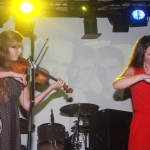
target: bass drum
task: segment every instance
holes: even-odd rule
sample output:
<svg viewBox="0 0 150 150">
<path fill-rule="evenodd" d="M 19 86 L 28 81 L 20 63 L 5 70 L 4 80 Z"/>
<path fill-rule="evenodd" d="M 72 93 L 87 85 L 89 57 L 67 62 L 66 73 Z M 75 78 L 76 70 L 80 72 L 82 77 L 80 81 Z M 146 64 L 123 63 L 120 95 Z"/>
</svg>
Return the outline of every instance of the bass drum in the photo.
<svg viewBox="0 0 150 150">
<path fill-rule="evenodd" d="M 38 150 L 66 150 L 65 141 L 65 126 L 61 125 L 63 124 L 54 123 L 53 125 L 50 123 L 45 123 L 47 124 L 43 124 L 37 127 L 39 128 L 37 130 L 38 134 L 38 144 L 37 146 Z"/>
</svg>

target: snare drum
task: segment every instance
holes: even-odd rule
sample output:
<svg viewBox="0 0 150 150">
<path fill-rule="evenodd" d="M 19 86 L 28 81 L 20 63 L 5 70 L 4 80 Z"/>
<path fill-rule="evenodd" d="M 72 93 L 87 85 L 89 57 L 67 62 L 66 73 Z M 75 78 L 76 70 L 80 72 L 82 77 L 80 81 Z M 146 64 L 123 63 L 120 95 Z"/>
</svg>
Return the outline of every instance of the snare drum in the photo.
<svg viewBox="0 0 150 150">
<path fill-rule="evenodd" d="M 54 123 L 53 125 L 50 123 L 45 123 L 47 124 L 43 124 L 37 127 L 39 128 L 37 130 L 38 134 L 38 150 L 65 150 L 65 128 L 62 124 Z"/>
</svg>

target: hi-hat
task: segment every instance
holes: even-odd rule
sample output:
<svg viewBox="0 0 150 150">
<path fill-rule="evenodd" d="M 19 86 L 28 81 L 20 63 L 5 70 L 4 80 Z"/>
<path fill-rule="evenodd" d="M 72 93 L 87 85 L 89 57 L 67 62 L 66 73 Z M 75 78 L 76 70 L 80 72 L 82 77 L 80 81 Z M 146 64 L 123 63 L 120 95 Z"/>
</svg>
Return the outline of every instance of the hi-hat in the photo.
<svg viewBox="0 0 150 150">
<path fill-rule="evenodd" d="M 94 104 L 84 103 L 78 103 L 76 104 L 72 104 L 61 107 L 60 110 L 62 113 L 66 113 L 71 115 L 74 114 L 90 114 L 95 112 L 98 111 L 99 108 L 100 107 Z"/>
</svg>

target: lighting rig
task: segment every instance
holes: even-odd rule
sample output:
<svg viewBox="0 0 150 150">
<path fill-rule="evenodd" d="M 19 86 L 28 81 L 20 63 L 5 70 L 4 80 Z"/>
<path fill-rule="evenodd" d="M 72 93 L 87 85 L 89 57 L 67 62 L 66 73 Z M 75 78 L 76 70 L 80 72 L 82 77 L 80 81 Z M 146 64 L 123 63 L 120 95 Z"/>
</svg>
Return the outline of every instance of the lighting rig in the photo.
<svg viewBox="0 0 150 150">
<path fill-rule="evenodd" d="M 98 0 L 45 0 L 32 0 L 31 3 L 33 3 L 34 7 L 34 12 L 37 12 L 32 14 L 32 16 L 41 17 L 74 17 L 83 18 L 84 20 L 84 24 L 85 34 L 86 35 L 81 38 L 96 38 L 101 35 L 97 31 L 97 18 L 108 18 L 108 19 L 111 25 L 112 23 L 113 28 L 112 32 L 127 32 L 129 31 L 129 27 L 136 27 L 147 26 L 149 19 L 148 21 L 150 14 L 150 0 L 140 0 L 142 1 L 134 0 L 104 0 L 106 1 Z M 1 18 L 0 23 L 0 28 L 6 22 L 10 15 L 11 16 L 16 16 L 16 13 L 14 13 L 13 9 L 14 5 L 16 8 L 18 5 L 16 2 L 15 6 L 13 0 L 0 0 L 0 14 Z M 27 1 L 30 2 L 29 0 Z"/>
</svg>

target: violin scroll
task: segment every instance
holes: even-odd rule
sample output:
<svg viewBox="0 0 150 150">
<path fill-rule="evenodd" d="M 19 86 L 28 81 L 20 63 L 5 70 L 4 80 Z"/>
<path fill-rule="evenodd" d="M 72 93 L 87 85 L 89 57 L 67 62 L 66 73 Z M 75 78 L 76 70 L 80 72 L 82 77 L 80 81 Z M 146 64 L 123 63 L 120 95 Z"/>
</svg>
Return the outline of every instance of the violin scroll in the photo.
<svg viewBox="0 0 150 150">
<path fill-rule="evenodd" d="M 69 90 L 67 85 L 64 85 L 63 87 L 66 92 L 68 93 L 72 93 L 73 91 L 72 87 L 71 89 L 70 87 Z"/>
</svg>

